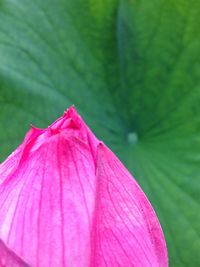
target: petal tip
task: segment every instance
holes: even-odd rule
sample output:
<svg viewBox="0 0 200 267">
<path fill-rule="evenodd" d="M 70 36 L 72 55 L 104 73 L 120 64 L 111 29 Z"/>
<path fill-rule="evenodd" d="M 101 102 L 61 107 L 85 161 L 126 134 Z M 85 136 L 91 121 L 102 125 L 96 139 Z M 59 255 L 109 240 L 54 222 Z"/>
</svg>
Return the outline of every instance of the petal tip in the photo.
<svg viewBox="0 0 200 267">
<path fill-rule="evenodd" d="M 103 149 L 105 146 L 103 142 L 104 141 L 99 141 L 98 146 L 99 149 Z"/>
<path fill-rule="evenodd" d="M 79 117 L 79 115 L 75 107 L 75 105 L 70 106 L 64 113 L 64 116 L 67 116 L 67 118 L 78 117 Z"/>
</svg>

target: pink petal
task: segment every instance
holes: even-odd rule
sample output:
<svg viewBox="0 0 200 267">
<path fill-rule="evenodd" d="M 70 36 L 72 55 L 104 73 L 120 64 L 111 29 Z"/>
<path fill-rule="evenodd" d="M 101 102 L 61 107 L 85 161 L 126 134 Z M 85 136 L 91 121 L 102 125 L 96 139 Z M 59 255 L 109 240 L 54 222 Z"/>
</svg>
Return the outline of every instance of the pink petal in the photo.
<svg viewBox="0 0 200 267">
<path fill-rule="evenodd" d="M 110 150 L 104 145 L 100 143 L 97 156 L 97 176 L 96 199 L 96 207 L 94 220 L 93 241 L 93 266 L 110 267 L 114 266 L 139 267 L 164 267 L 168 266 L 167 252 L 164 237 L 158 220 L 149 202 L 139 186 L 122 164 Z"/>
<path fill-rule="evenodd" d="M 0 237 L 7 246 L 33 267 L 99 267 L 132 266 L 136 267 L 157 266 L 167 267 L 167 260 L 165 242 L 155 214 L 147 199 L 137 184 L 115 156 L 103 145 L 99 145 L 99 142 L 77 113 L 74 108 L 70 108 L 63 116 L 46 129 L 41 130 L 33 127 L 27 134 L 23 144 L 0 166 Z"/>
<path fill-rule="evenodd" d="M 93 159 L 89 149 L 85 144 L 75 139 L 64 134 L 52 136 L 50 141 L 43 144 L 31 155 L 26 160 L 21 166 L 16 175 L 1 187 L 0 208 L 0 235 L 6 243 L 33 266 L 51 267 L 62 266 L 69 266 L 80 267 L 80 261 L 83 266 L 89 266 L 90 254 L 90 236 L 92 216 L 92 211 L 94 206 L 95 168 Z"/>
<path fill-rule="evenodd" d="M 26 263 L 20 258 L 12 251 L 7 248 L 4 243 L 0 240 L 0 267 L 28 267 L 30 266 Z"/>
</svg>

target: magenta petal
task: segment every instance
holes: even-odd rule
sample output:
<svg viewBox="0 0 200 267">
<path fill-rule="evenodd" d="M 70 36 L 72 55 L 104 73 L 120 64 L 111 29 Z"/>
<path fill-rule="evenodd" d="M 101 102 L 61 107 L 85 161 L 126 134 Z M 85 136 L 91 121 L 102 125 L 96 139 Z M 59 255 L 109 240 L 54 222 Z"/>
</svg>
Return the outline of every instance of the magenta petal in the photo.
<svg viewBox="0 0 200 267">
<path fill-rule="evenodd" d="M 22 145 L 14 152 L 8 158 L 0 167 L 0 239 L 5 243 L 0 243 L 0 257 L 7 247 L 20 257 L 29 263 L 31 267 L 150 267 L 167 267 L 167 253 L 163 234 L 156 216 L 152 208 L 144 194 L 132 177 L 111 151 L 102 144 L 97 139 L 72 107 L 60 118 L 47 128 L 42 130 L 32 127 L 26 136 Z"/>
<path fill-rule="evenodd" d="M 93 254 L 93 266 L 110 267 L 114 266 L 139 267 L 164 267 L 168 266 L 167 252 L 164 237 L 160 225 L 152 208 L 149 202 L 139 186 L 122 164 L 108 148 L 100 143 L 97 156 L 97 174 L 96 207 L 94 220 L 93 245 L 94 249 Z"/>
<path fill-rule="evenodd" d="M 28 267 L 30 266 L 26 263 L 12 251 L 6 247 L 6 246 L 0 239 L 0 267 Z"/>
<path fill-rule="evenodd" d="M 0 234 L 6 243 L 20 255 L 30 262 L 32 266 L 52 267 L 67 266 L 79 267 L 81 261 L 83 266 L 89 266 L 90 254 L 90 236 L 93 206 L 94 208 L 95 166 L 90 151 L 87 146 L 76 139 L 67 137 L 64 135 L 55 135 L 50 141 L 40 146 L 40 148 L 27 158 L 16 175 L 2 186 L 0 202 Z"/>
</svg>

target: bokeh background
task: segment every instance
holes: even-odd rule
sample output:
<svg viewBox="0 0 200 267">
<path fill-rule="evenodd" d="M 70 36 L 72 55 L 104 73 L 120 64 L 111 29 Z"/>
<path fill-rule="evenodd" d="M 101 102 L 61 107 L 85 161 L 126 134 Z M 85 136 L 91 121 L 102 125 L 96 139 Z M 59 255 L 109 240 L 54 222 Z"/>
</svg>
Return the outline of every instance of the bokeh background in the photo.
<svg viewBox="0 0 200 267">
<path fill-rule="evenodd" d="M 200 261 L 200 1 L 195 0 L 44 0 L 0 0 L 0 160 L 3 161 L 8 154 L 21 143 L 26 132 L 32 123 L 38 127 L 46 127 L 66 110 L 72 103 L 98 137 L 104 141 L 118 156 L 134 175 L 153 205 L 162 225 L 167 242 L 170 266 L 175 267 L 200 267 Z"/>
</svg>

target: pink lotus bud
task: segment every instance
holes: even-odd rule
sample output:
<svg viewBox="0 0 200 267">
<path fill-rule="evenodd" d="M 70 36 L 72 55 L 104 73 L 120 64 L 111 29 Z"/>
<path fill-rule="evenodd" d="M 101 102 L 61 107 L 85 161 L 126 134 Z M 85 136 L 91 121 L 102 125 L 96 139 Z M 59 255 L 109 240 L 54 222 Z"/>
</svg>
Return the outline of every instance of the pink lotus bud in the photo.
<svg viewBox="0 0 200 267">
<path fill-rule="evenodd" d="M 28 132 L 22 145 L 14 152 L 8 158 L 0 167 L 0 266 L 12 267 L 19 266 L 46 267 L 163 267 L 168 266 L 166 245 L 160 225 L 154 211 L 146 197 L 134 179 L 114 154 L 101 142 L 97 139 L 72 107 L 59 119 L 45 130 L 33 128 Z"/>
</svg>

